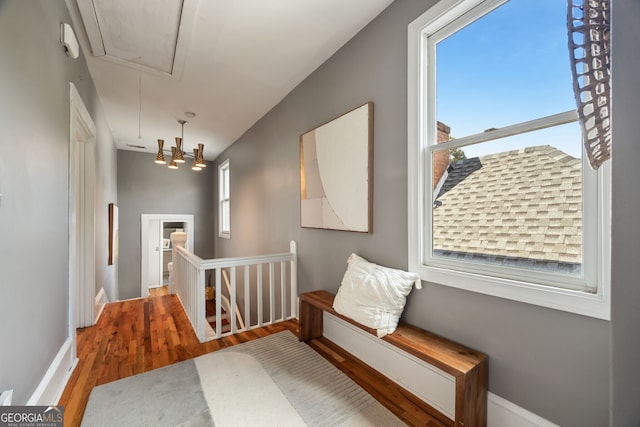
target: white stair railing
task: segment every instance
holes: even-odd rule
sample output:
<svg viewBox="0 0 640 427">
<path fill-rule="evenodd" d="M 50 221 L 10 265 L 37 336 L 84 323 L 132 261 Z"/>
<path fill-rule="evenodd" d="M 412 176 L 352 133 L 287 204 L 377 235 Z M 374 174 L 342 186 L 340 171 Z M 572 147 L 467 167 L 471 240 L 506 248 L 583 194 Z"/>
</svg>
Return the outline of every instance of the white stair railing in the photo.
<svg viewBox="0 0 640 427">
<path fill-rule="evenodd" d="M 295 241 L 290 242 L 290 252 L 250 257 L 227 258 L 204 260 L 180 246 L 174 244 L 173 268 L 171 286 L 171 291 L 177 294 L 200 341 L 204 342 L 297 317 L 297 250 Z M 205 290 L 205 278 L 208 273 L 215 279 L 215 331 L 206 320 Z M 223 332 L 222 315 L 224 296 L 230 301 L 224 306 L 231 329 Z M 222 279 L 229 271 L 228 296 L 222 293 L 223 288 Z"/>
<path fill-rule="evenodd" d="M 245 326 L 241 311 L 239 309 L 237 303 L 234 306 L 234 310 L 236 315 L 236 319 L 238 323 L 239 329 L 244 329 Z M 230 281 L 226 270 L 222 269 L 222 273 L 228 294 L 228 295 L 232 295 L 232 289 Z M 228 298 L 223 295 L 222 298 L 224 307 L 226 312 L 229 313 L 231 312 L 231 304 Z"/>
</svg>

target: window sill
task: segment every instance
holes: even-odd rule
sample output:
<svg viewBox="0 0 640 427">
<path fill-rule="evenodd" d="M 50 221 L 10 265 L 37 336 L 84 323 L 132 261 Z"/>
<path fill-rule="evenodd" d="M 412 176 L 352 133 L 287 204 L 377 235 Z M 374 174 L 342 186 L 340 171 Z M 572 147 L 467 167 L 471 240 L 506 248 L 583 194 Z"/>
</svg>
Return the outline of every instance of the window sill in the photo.
<svg viewBox="0 0 640 427">
<path fill-rule="evenodd" d="M 231 239 L 230 233 L 219 233 L 218 237 L 219 236 L 221 238 L 227 239 Z"/>
<path fill-rule="evenodd" d="M 434 267 L 423 266 L 412 270 L 418 272 L 424 281 L 506 299 L 596 318 L 604 320 L 610 320 L 610 310 L 609 295 L 564 289 L 518 281 Z"/>
</svg>

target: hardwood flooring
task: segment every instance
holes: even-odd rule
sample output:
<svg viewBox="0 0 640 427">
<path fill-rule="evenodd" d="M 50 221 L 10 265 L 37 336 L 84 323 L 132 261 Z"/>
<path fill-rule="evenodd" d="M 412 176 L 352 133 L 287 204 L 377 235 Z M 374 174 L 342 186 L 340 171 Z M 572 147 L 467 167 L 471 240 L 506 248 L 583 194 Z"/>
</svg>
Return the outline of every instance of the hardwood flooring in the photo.
<svg viewBox="0 0 640 427">
<path fill-rule="evenodd" d="M 453 427 L 453 420 L 449 419 L 408 391 L 404 389 L 343 349 L 324 337 L 308 341 L 309 345 L 348 376 L 394 414 L 410 426 L 441 427 L 447 426 Z"/>
<path fill-rule="evenodd" d="M 72 375 L 59 402 L 65 409 L 65 427 L 74 427 L 80 424 L 91 390 L 95 386 L 185 360 L 207 353 L 286 330 L 297 333 L 297 321 L 291 320 L 201 344 L 192 329 L 187 317 L 175 295 L 166 295 L 166 288 L 159 288 L 151 293 L 150 297 L 107 304 L 97 324 L 77 331 L 78 353 L 79 362 Z M 313 348 L 348 375 L 362 387 L 409 425 L 437 427 L 453 424 L 431 417 L 427 406 L 414 396 L 383 377 L 373 370 L 324 338 L 320 338 L 309 343 Z"/>
</svg>

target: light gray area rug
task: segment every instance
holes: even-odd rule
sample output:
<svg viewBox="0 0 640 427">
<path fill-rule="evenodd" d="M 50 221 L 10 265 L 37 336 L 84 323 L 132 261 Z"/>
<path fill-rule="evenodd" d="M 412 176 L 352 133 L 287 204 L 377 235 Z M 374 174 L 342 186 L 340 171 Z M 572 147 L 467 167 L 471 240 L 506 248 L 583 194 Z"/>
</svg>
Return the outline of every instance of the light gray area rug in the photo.
<svg viewBox="0 0 640 427">
<path fill-rule="evenodd" d="M 87 426 L 213 426 L 213 421 L 201 387 L 198 373 L 193 359 L 95 387 L 91 392 L 81 425 Z"/>
<path fill-rule="evenodd" d="M 288 331 L 284 331 L 180 363 L 96 387 L 91 393 L 81 426 L 355 426 L 400 426 L 404 424 L 343 373 Z"/>
</svg>

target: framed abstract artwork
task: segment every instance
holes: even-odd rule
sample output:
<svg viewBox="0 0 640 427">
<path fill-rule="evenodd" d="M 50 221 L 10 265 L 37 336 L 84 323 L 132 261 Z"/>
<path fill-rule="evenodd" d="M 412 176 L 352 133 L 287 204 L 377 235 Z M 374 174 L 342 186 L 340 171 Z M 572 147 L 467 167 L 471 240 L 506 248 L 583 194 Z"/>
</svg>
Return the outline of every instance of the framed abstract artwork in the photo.
<svg viewBox="0 0 640 427">
<path fill-rule="evenodd" d="M 369 102 L 301 135 L 300 140 L 300 197 L 301 227 L 372 233 L 373 129 L 373 103 Z"/>
</svg>

